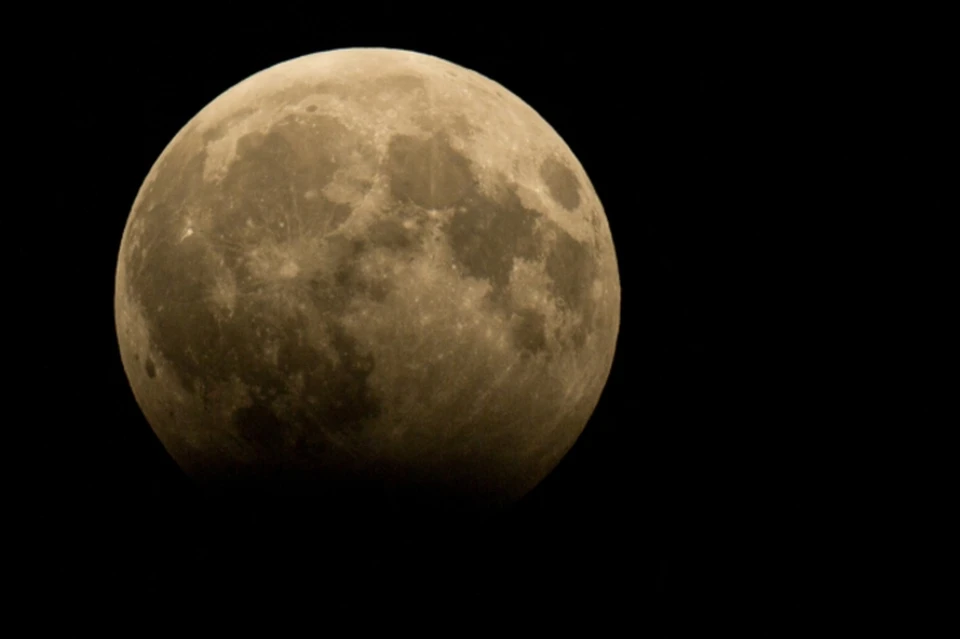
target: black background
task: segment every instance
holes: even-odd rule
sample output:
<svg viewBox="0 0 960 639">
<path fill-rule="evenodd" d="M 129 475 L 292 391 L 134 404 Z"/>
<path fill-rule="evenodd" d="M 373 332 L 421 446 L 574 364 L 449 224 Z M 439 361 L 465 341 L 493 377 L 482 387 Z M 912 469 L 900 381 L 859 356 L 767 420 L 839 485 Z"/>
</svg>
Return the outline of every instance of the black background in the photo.
<svg viewBox="0 0 960 639">
<path fill-rule="evenodd" d="M 423 579 L 436 590 L 499 609 L 547 598 L 550 618 L 574 609 L 632 619 L 632 625 L 674 636 L 717 613 L 756 620 L 759 607 L 789 621 L 825 604 L 835 573 L 823 573 L 818 549 L 831 534 L 849 442 L 850 413 L 832 409 L 850 391 L 845 374 L 853 352 L 829 348 L 849 326 L 839 318 L 851 290 L 823 284 L 843 242 L 839 217 L 856 213 L 856 202 L 831 194 L 854 179 L 853 149 L 871 142 L 857 92 L 874 55 L 831 32 L 799 32 L 776 19 L 762 29 L 713 27 L 710 19 L 616 15 L 523 21 L 468 11 L 411 18 L 406 10 L 371 8 L 351 17 L 292 9 L 280 19 L 185 27 L 177 16 L 161 25 L 149 17 L 91 17 L 74 29 L 67 18 L 45 44 L 59 97 L 44 103 L 44 115 L 60 124 L 53 143 L 69 151 L 61 183 L 46 185 L 58 215 L 56 285 L 72 320 L 64 325 L 62 312 L 40 316 L 32 328 L 61 336 L 38 361 L 43 415 L 57 427 L 40 461 L 31 484 L 43 497 L 31 501 L 51 523 L 42 538 L 63 574 L 164 575 L 184 587 L 229 576 L 263 590 L 299 579 L 317 589 L 359 578 L 358 597 L 370 597 L 379 588 L 409 595 Z M 371 513 L 330 511 L 310 502 L 243 505 L 205 502 L 194 496 L 140 414 L 121 365 L 113 320 L 114 271 L 123 227 L 143 178 L 178 129 L 221 92 L 259 70 L 299 55 L 348 46 L 386 46 L 427 52 L 478 71 L 520 96 L 554 127 L 582 162 L 605 208 L 619 257 L 623 312 L 617 354 L 601 403 L 575 447 L 550 476 L 516 508 L 486 522 L 396 520 Z"/>
</svg>

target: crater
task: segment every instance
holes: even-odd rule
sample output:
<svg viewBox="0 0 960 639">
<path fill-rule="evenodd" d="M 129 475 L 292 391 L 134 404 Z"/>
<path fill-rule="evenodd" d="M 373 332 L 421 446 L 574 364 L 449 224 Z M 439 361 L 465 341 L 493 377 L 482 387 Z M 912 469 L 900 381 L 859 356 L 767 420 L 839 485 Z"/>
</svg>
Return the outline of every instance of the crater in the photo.
<svg viewBox="0 0 960 639">
<path fill-rule="evenodd" d="M 154 362 L 149 358 L 147 358 L 145 364 L 145 371 L 148 377 L 152 379 L 156 377 L 156 370 Z"/>
<path fill-rule="evenodd" d="M 540 167 L 540 175 L 545 184 L 552 199 L 565 209 L 569 211 L 577 208 L 581 202 L 580 191 L 580 185 L 574 173 L 567 165 L 552 157 L 545 160 Z"/>
</svg>

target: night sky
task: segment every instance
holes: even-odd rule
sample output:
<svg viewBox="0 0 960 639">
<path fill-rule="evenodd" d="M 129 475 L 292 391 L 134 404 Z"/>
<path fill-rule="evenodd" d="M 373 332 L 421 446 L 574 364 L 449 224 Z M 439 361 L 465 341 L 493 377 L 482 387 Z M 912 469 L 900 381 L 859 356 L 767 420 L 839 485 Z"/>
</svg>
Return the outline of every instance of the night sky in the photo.
<svg viewBox="0 0 960 639">
<path fill-rule="evenodd" d="M 300 18 L 294 31 L 272 27 L 167 29 L 122 35 L 105 24 L 56 37 L 61 98 L 46 107 L 58 116 L 70 162 L 59 184 L 49 184 L 62 263 L 55 270 L 64 311 L 37 319 L 35 327 L 63 337 L 56 353 L 41 359 L 44 421 L 58 425 L 45 444 L 58 450 L 54 470 L 30 481 L 50 529 L 74 531 L 53 544 L 63 567 L 117 566 L 135 573 L 169 572 L 185 582 L 208 575 L 360 575 L 370 583 L 403 583 L 411 573 L 452 588 L 493 589 L 507 601 L 548 592 L 557 610 L 567 605 L 634 618 L 634 628 L 681 628 L 719 611 L 744 617 L 757 604 L 799 616 L 809 598 L 815 542 L 826 530 L 813 513 L 837 467 L 837 416 L 826 408 L 842 388 L 837 367 L 819 359 L 829 316 L 807 304 L 814 294 L 801 280 L 821 262 L 796 246 L 813 225 L 827 228 L 836 204 L 812 195 L 808 184 L 838 179 L 836 154 L 821 151 L 835 108 L 811 90 L 811 57 L 778 48 L 778 32 L 752 39 L 695 36 L 683 27 L 608 15 L 544 24 L 457 19 L 457 31 L 412 25 L 380 10 L 376 27 L 360 27 L 357 21 Z M 428 52 L 489 76 L 522 98 L 559 132 L 583 165 L 605 208 L 617 250 L 622 290 L 620 337 L 612 373 L 597 410 L 573 450 L 528 498 L 500 517 L 482 522 L 395 519 L 379 514 L 285 503 L 210 503 L 196 497 L 141 415 L 121 365 L 113 319 L 114 272 L 123 228 L 138 190 L 156 158 L 181 126 L 221 92 L 265 67 L 303 54 L 349 46 L 385 46 Z"/>
</svg>

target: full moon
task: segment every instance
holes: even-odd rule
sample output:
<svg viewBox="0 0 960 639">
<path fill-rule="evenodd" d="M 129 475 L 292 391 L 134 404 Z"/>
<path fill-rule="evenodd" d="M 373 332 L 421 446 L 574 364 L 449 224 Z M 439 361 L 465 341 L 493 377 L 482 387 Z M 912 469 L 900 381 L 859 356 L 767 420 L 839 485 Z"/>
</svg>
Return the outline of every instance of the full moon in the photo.
<svg viewBox="0 0 960 639">
<path fill-rule="evenodd" d="M 403 50 L 359 48 L 337 50 L 296 58 L 253 75 L 217 97 L 184 126 L 162 152 L 138 192 L 121 239 L 115 283 L 115 317 L 121 360 L 138 405 L 169 454 L 198 485 L 376 485 L 389 494 L 418 496 L 470 507 L 514 503 L 545 478 L 574 444 L 594 411 L 611 370 L 619 329 L 620 289 L 615 251 L 607 218 L 583 167 L 555 130 L 518 96 L 476 72 L 435 57 Z"/>
</svg>

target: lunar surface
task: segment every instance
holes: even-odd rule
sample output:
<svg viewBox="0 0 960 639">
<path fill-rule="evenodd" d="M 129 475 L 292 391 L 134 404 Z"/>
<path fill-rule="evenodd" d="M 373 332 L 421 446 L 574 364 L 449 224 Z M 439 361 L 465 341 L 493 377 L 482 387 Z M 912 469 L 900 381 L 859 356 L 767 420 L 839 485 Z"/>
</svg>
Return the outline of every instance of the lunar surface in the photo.
<svg viewBox="0 0 960 639">
<path fill-rule="evenodd" d="M 185 472 L 203 486 L 237 482 L 310 482 L 327 485 L 361 482 L 401 494 L 436 495 L 449 503 L 499 505 L 515 502 L 542 480 L 574 444 L 597 405 L 612 365 L 619 327 L 620 289 L 614 245 L 603 208 L 583 168 L 563 140 L 529 105 L 489 78 L 432 56 L 389 49 L 343 49 L 297 58 L 262 71 L 221 94 L 184 126 L 161 154 L 137 195 L 122 237 L 116 275 L 115 316 L 122 362 L 138 404 L 164 446 Z"/>
</svg>

